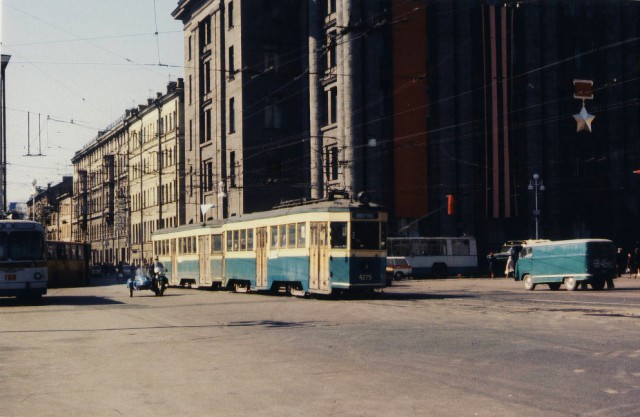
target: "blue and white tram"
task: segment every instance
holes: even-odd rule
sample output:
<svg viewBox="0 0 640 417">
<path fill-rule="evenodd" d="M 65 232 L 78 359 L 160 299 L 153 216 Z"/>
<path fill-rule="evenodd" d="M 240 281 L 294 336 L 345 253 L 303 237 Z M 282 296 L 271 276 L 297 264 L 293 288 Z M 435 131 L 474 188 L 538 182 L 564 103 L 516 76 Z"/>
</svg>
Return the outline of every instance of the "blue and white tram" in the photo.
<svg viewBox="0 0 640 417">
<path fill-rule="evenodd" d="M 377 206 L 353 202 L 345 199 L 318 202 L 229 218 L 222 222 L 217 221 L 156 231 L 153 236 L 155 254 L 165 265 L 170 285 L 220 286 L 238 291 L 287 289 L 307 293 L 329 294 L 337 290 L 368 290 L 385 287 L 387 213 Z"/>
<path fill-rule="evenodd" d="M 20 296 L 37 298 L 47 293 L 47 263 L 45 253 L 45 230 L 43 225 L 37 222 L 22 220 L 0 220 L 0 296 Z"/>
</svg>

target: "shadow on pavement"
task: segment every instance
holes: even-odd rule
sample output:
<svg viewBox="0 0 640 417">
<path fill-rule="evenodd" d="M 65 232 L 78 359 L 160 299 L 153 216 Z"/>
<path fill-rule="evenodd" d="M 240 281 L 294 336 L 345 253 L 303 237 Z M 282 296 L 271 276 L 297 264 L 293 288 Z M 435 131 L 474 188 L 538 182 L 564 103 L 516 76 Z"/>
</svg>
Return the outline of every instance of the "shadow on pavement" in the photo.
<svg viewBox="0 0 640 417">
<path fill-rule="evenodd" d="M 45 296 L 40 299 L 28 298 L 0 298 L 0 308 L 7 307 L 34 306 L 54 306 L 58 305 L 63 306 L 77 306 L 100 305 L 119 305 L 124 303 L 108 298 L 95 296 Z"/>
</svg>

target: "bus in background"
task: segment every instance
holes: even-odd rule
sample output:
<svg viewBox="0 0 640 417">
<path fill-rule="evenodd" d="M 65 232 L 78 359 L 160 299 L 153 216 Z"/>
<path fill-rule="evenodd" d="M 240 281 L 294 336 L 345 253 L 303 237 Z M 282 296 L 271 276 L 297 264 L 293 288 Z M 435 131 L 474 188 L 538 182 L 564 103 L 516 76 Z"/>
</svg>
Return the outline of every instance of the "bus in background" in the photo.
<svg viewBox="0 0 640 417">
<path fill-rule="evenodd" d="M 473 276 L 477 273 L 478 265 L 476 240 L 472 237 L 388 237 L 387 242 L 388 257 L 404 256 L 412 269 L 413 277 L 434 277 L 443 278 L 449 276 Z"/>
<path fill-rule="evenodd" d="M 46 241 L 48 277 L 48 288 L 79 286 L 88 284 L 90 280 L 90 245 L 85 243 L 56 241 Z"/>
<path fill-rule="evenodd" d="M 47 293 L 47 269 L 45 253 L 45 230 L 43 225 L 36 222 L 24 220 L 0 220 L 0 296 L 13 296 L 38 298 Z"/>
</svg>

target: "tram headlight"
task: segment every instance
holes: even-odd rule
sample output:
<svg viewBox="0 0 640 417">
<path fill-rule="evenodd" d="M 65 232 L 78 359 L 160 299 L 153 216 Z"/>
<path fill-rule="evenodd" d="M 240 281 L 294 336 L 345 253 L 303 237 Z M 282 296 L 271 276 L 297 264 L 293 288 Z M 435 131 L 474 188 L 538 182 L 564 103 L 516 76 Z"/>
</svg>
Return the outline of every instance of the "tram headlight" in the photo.
<svg viewBox="0 0 640 417">
<path fill-rule="evenodd" d="M 34 279 L 39 280 L 42 278 L 42 274 L 39 272 L 35 272 L 34 275 Z"/>
</svg>

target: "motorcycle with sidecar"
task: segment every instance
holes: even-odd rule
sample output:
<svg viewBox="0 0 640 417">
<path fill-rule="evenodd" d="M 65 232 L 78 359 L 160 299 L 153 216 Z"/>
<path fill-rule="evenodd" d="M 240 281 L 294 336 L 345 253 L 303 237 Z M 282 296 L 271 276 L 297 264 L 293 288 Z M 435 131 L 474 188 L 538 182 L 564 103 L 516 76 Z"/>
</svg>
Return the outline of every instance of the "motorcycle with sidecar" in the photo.
<svg viewBox="0 0 640 417">
<path fill-rule="evenodd" d="M 135 277 L 129 278 L 127 282 L 127 287 L 130 293 L 131 298 L 133 295 L 133 291 L 146 290 L 152 290 L 156 296 L 162 296 L 168 285 L 168 281 L 162 270 L 156 267 L 153 272 L 145 276 L 140 269 L 137 270 Z"/>
</svg>

